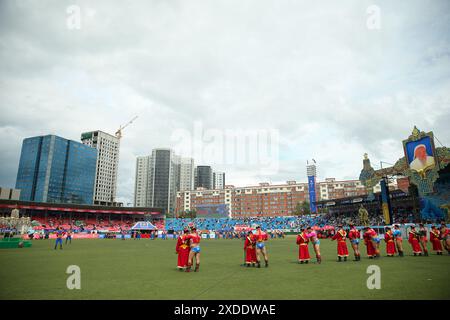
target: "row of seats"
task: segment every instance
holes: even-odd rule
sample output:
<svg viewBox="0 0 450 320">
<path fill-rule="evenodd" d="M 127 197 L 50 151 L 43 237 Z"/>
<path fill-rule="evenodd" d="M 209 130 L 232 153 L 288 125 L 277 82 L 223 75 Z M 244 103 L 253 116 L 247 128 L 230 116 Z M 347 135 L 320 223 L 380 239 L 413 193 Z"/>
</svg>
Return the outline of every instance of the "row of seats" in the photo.
<svg viewBox="0 0 450 320">
<path fill-rule="evenodd" d="M 179 219 L 166 219 L 166 229 L 171 230 L 180 231 L 191 223 L 194 223 L 198 229 L 203 230 L 228 231 L 233 231 L 235 227 L 240 225 L 247 226 L 251 226 L 256 224 L 260 225 L 263 230 L 295 229 L 302 226 L 307 225 L 311 226 L 316 225 L 322 227 L 326 225 L 326 221 L 323 221 L 320 217 L 310 215 L 312 216 L 290 217 L 270 217 L 233 219 L 225 218 L 199 218 L 191 219 L 187 218 Z"/>
</svg>

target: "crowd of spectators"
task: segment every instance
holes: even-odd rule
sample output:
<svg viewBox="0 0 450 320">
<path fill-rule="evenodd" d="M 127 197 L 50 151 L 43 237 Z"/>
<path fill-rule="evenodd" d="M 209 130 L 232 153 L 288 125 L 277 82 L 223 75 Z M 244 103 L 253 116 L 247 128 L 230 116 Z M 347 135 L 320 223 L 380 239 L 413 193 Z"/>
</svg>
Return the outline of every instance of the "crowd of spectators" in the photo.
<svg viewBox="0 0 450 320">
<path fill-rule="evenodd" d="M 340 224 L 345 225 L 352 223 L 357 225 L 361 225 L 360 217 L 358 212 L 349 212 L 347 213 L 329 213 L 323 216 L 322 220 L 327 224 L 335 226 Z M 407 223 L 415 223 L 420 221 L 415 221 L 414 215 L 410 212 L 395 210 L 393 212 L 393 219 L 392 223 L 398 223 L 402 224 Z M 369 211 L 368 214 L 369 225 L 376 226 L 382 226 L 386 225 L 384 217 L 378 209 L 377 211 Z"/>
<path fill-rule="evenodd" d="M 263 230 L 278 230 L 297 229 L 302 226 L 307 225 L 316 225 L 325 226 L 327 222 L 318 215 L 308 215 L 306 216 L 272 217 L 235 218 L 230 219 L 228 218 L 198 218 L 192 219 L 188 218 L 178 219 L 166 219 L 165 229 L 168 230 L 180 231 L 191 222 L 193 222 L 199 230 L 209 230 L 223 232 L 232 232 L 241 227 L 250 227 L 254 225 L 260 225 Z"/>
<path fill-rule="evenodd" d="M 216 238 L 223 238 L 228 239 L 245 237 L 245 233 L 247 229 L 258 225 L 264 230 L 274 233 L 274 237 L 280 236 L 277 232 L 290 230 L 295 231 L 306 226 L 315 226 L 318 231 L 323 232 L 324 237 L 328 235 L 328 230 L 340 224 L 345 225 L 352 223 L 361 224 L 358 212 L 348 212 L 346 213 L 335 213 L 304 215 L 299 216 L 267 217 L 229 218 L 199 218 L 155 219 L 150 221 L 156 226 L 157 230 L 163 230 L 173 232 L 178 235 L 189 223 L 193 222 L 196 226 L 198 230 L 216 232 Z M 47 219 L 33 217 L 32 220 L 39 222 L 39 226 L 35 226 L 35 230 L 52 230 L 60 227 L 65 230 L 71 229 L 75 233 L 81 232 L 94 233 L 106 233 L 111 235 L 115 233 L 128 234 L 132 234 L 131 228 L 136 221 L 121 219 L 109 219 L 99 218 L 81 219 L 81 217 L 75 217 L 78 219 L 59 219 L 55 217 L 51 217 Z M 412 213 L 394 210 L 393 223 L 408 223 L 415 222 Z M 370 225 L 375 226 L 383 226 L 385 223 L 383 216 L 380 212 L 370 212 L 368 217 Z"/>
</svg>

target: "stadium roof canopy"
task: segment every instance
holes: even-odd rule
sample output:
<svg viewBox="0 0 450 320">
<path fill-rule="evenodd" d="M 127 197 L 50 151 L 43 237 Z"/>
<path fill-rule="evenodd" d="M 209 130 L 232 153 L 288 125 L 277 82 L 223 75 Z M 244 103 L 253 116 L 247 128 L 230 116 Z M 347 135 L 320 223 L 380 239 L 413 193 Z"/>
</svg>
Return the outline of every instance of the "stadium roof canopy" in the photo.
<svg viewBox="0 0 450 320">
<path fill-rule="evenodd" d="M 142 215 L 148 214 L 153 215 L 159 215 L 164 214 L 164 209 L 159 208 L 141 207 L 116 207 L 93 205 L 70 204 L 66 203 L 52 203 L 36 202 L 13 200 L 0 200 L 0 209 L 24 209 L 40 211 L 69 212 L 99 214 L 119 214 Z"/>
<path fill-rule="evenodd" d="M 354 204 L 358 206 L 362 204 L 376 202 L 376 203 L 380 202 L 381 193 L 374 193 L 374 198 L 370 199 L 368 195 L 363 195 L 334 199 L 318 201 L 317 200 L 316 205 L 320 208 L 333 206 L 348 205 L 352 205 Z M 405 199 L 409 200 L 413 197 L 406 193 L 401 190 L 394 190 L 390 191 L 390 195 L 391 199 Z"/>
</svg>

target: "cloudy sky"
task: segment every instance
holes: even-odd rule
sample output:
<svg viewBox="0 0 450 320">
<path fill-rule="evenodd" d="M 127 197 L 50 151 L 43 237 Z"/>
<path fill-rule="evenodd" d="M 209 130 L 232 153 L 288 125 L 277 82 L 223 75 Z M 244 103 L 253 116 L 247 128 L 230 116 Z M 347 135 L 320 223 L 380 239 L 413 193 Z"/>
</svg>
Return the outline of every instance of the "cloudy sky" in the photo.
<svg viewBox="0 0 450 320">
<path fill-rule="evenodd" d="M 432 130 L 443 145 L 450 146 L 450 1 L 333 1 L 261 0 L 243 0 L 45 1 L 2 0 L 0 8 L 0 186 L 14 188 L 22 140 L 30 136 L 53 134 L 79 141 L 81 132 L 99 129 L 111 133 L 136 115 L 138 119 L 124 130 L 121 146 L 118 197 L 127 204 L 133 200 L 135 156 L 148 155 L 154 147 L 170 147 L 187 156 L 195 156 L 197 164 L 212 164 L 216 170 L 225 170 L 227 183 L 242 186 L 264 181 L 276 183 L 288 180 L 306 181 L 305 162 L 313 157 L 317 162 L 319 179 L 330 177 L 341 179 L 357 178 L 362 167 L 363 153 L 368 153 L 376 169 L 381 161 L 392 163 L 403 155 L 401 141 L 409 136 L 414 125 L 425 131 Z M 238 160 L 229 154 L 253 153 L 255 142 L 236 142 L 234 149 L 231 135 L 258 135 L 257 157 Z M 271 141 L 267 146 L 269 161 L 263 161 L 264 141 Z"/>
</svg>

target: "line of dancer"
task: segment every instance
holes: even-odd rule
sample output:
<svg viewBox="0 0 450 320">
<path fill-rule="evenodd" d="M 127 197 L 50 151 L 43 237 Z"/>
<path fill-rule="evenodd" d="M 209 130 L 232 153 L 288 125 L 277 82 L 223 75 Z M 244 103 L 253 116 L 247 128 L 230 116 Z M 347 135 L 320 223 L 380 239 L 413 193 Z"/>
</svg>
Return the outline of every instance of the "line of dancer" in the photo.
<svg viewBox="0 0 450 320">
<path fill-rule="evenodd" d="M 337 262 L 344 262 L 348 261 L 349 251 L 347 245 L 348 239 L 354 254 L 354 261 L 361 261 L 361 252 L 359 246 L 361 237 L 366 248 L 366 254 L 369 259 L 375 259 L 380 258 L 380 242 L 384 238 L 386 254 L 389 257 L 399 256 L 404 257 L 403 239 L 400 225 L 386 226 L 384 236 L 380 236 L 373 228 L 366 226 L 362 228 L 363 232 L 357 229 L 355 225 L 351 222 L 348 233 L 340 224 L 331 240 L 337 242 Z M 177 240 L 176 251 L 178 258 L 177 268 L 181 271 L 190 272 L 195 260 L 195 267 L 194 272 L 198 272 L 200 265 L 200 237 L 194 224 L 190 223 L 183 231 Z M 261 268 L 261 261 L 263 258 L 267 268 L 269 264 L 266 243 L 268 239 L 267 233 L 261 230 L 260 225 L 254 225 L 252 230 L 247 233 L 244 244 L 244 265 L 248 267 L 256 267 Z M 299 247 L 298 258 L 298 264 L 308 264 L 311 259 L 309 251 L 309 243 L 311 243 L 315 253 L 317 265 L 322 262 L 319 237 L 312 227 L 308 226 L 301 229 L 296 238 L 296 243 Z M 443 222 L 440 228 L 434 225 L 430 227 L 429 240 L 432 245 L 432 250 L 438 255 L 442 255 L 444 248 L 450 255 L 450 230 Z M 411 246 L 414 256 L 428 256 L 427 239 L 427 228 L 420 223 L 418 229 L 413 224 L 408 232 L 408 242 Z M 62 243 L 61 234 L 60 240 L 56 240 Z"/>
<path fill-rule="evenodd" d="M 364 227 L 362 235 L 366 249 L 366 254 L 369 259 L 375 259 L 380 258 L 380 243 L 384 237 L 385 247 L 387 257 L 394 257 L 397 253 L 399 257 L 404 257 L 404 253 L 402 233 L 398 224 L 392 227 L 386 226 L 384 236 L 379 235 L 374 229 L 368 226 Z M 337 262 L 346 262 L 348 255 L 347 239 L 349 240 L 355 257 L 353 261 L 361 261 L 361 254 L 359 246 L 361 236 L 361 232 L 351 222 L 348 232 L 339 224 L 337 230 L 331 240 L 337 240 Z M 313 242 L 318 264 L 321 262 L 320 251 L 320 243 L 315 232 L 313 232 L 311 227 L 306 228 L 302 228 L 296 239 L 296 243 L 299 247 L 298 260 L 299 264 L 307 264 L 311 259 L 308 247 L 309 242 Z M 427 241 L 427 230 L 424 224 L 420 224 L 418 229 L 413 225 L 408 233 L 408 242 L 410 243 L 414 256 L 428 256 Z M 438 255 L 442 255 L 444 247 L 450 255 L 450 229 L 446 227 L 446 223 L 442 223 L 440 229 L 433 225 L 430 230 L 429 239 L 432 245 L 433 250 Z"/>
</svg>

